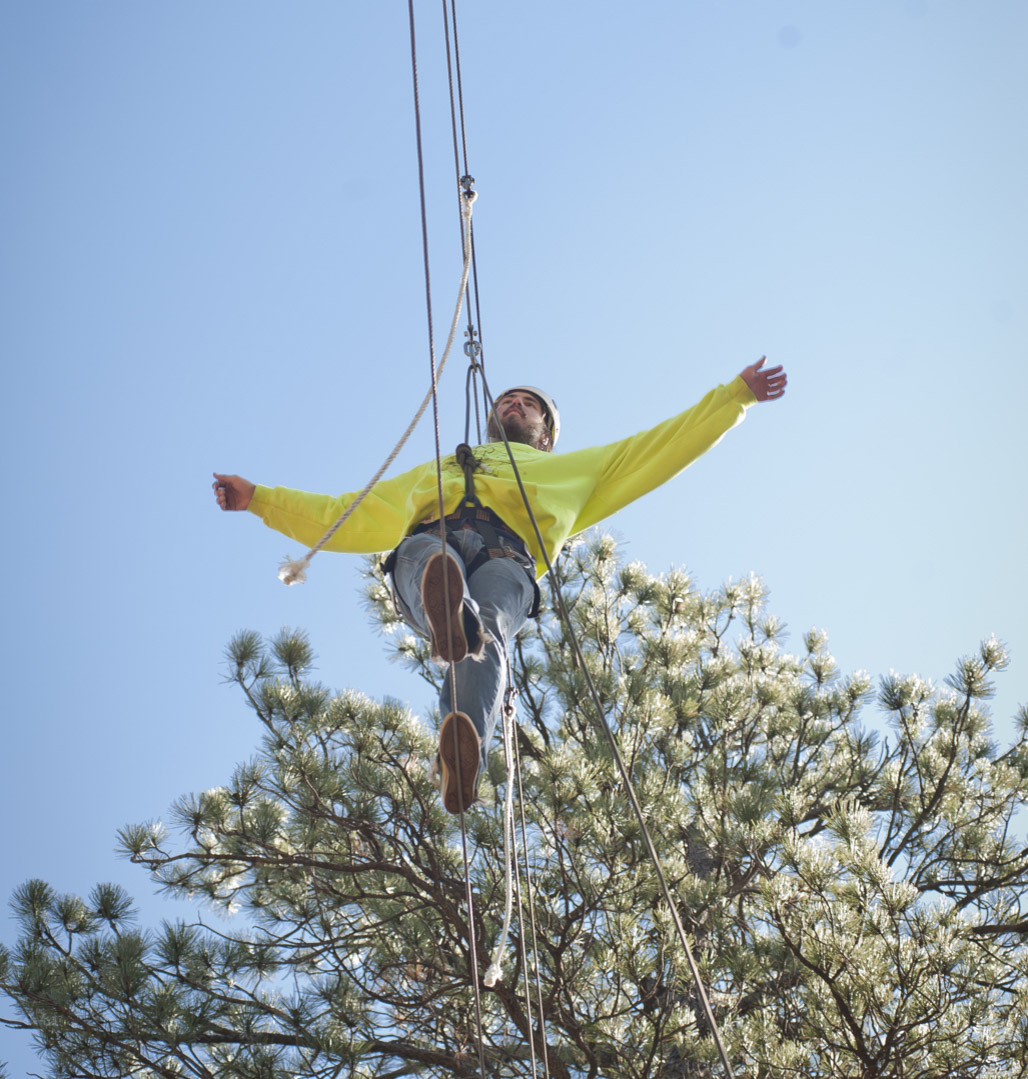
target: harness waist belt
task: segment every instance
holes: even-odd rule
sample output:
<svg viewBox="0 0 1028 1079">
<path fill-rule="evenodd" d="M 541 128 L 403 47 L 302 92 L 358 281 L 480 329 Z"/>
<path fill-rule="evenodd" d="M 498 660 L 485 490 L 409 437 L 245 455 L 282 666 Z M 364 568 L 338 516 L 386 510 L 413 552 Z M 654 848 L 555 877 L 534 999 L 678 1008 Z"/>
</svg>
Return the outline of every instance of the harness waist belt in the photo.
<svg viewBox="0 0 1028 1079">
<path fill-rule="evenodd" d="M 463 506 L 458 510 L 446 515 L 447 530 L 462 529 L 474 530 L 480 534 L 485 544 L 484 552 L 489 551 L 486 559 L 496 557 L 511 557 L 525 561 L 531 566 L 535 565 L 524 541 L 497 515 L 487 508 L 479 506 Z M 411 535 L 429 532 L 439 534 L 440 524 L 438 518 L 420 524 L 411 530 Z"/>
<path fill-rule="evenodd" d="M 538 616 L 540 604 L 540 591 L 535 578 L 536 563 L 523 540 L 492 511 L 484 507 L 465 504 L 455 512 L 444 516 L 448 533 L 466 529 L 477 531 L 483 541 L 483 547 L 465 568 L 468 577 L 495 558 L 507 558 L 512 560 L 525 571 L 532 585 L 534 596 L 529 616 L 533 618 Z M 408 535 L 427 533 L 440 534 L 440 521 L 436 519 L 416 525 Z M 391 574 L 399 548 L 389 554 L 382 566 L 384 572 Z M 448 534 L 447 540 L 456 545 Z"/>
</svg>

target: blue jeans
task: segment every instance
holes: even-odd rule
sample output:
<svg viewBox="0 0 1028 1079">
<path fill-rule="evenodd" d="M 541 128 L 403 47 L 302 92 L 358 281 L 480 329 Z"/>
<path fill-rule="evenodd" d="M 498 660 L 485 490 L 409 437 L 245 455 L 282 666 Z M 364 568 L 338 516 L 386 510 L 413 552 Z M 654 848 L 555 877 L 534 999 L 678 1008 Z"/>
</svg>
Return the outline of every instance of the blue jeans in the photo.
<svg viewBox="0 0 1028 1079">
<path fill-rule="evenodd" d="M 502 557 L 489 559 L 469 578 L 465 570 L 483 547 L 482 537 L 471 529 L 459 529 L 448 532 L 454 543 L 446 543 L 446 550 L 453 555 L 464 579 L 464 603 L 478 618 L 486 635 L 486 643 L 479 657 L 469 657 L 447 668 L 440 694 L 440 709 L 443 716 L 454 711 L 462 711 L 471 719 L 481 740 L 484 767 L 507 685 L 506 668 L 509 646 L 528 618 L 535 601 L 535 586 L 525 569 L 513 559 Z M 428 636 L 428 627 L 421 596 L 421 581 L 428 560 L 442 549 L 440 536 L 423 533 L 407 537 L 398 547 L 392 572 L 394 591 L 399 612 L 410 626 L 424 636 Z M 451 686 L 451 669 L 456 677 Z"/>
</svg>

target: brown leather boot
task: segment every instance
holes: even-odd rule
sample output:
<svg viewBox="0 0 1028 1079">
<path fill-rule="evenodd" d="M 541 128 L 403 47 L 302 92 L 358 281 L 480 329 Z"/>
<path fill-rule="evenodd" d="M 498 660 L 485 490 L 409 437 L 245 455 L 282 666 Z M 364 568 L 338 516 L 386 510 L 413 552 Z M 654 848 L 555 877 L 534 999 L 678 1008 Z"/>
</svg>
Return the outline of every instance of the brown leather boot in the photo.
<svg viewBox="0 0 1028 1079">
<path fill-rule="evenodd" d="M 444 719 L 440 729 L 438 757 L 441 776 L 441 793 L 444 806 L 450 813 L 457 814 L 466 810 L 475 802 L 481 757 L 480 739 L 474 725 L 468 716 L 461 712 L 451 712 Z"/>
<path fill-rule="evenodd" d="M 429 559 L 423 574 L 421 585 L 422 599 L 430 631 L 432 655 L 446 663 L 459 662 L 469 655 L 476 656 L 482 652 L 483 640 L 480 624 L 471 610 L 465 610 L 463 577 L 456 559 L 448 553 L 440 551 Z"/>
</svg>

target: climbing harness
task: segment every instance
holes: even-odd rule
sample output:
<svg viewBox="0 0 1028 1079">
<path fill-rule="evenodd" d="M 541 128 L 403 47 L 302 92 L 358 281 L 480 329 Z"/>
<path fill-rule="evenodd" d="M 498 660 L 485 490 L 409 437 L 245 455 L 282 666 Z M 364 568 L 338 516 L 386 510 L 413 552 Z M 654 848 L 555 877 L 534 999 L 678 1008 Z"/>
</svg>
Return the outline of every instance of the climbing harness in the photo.
<svg viewBox="0 0 1028 1079">
<path fill-rule="evenodd" d="M 535 562 L 521 538 L 515 533 L 492 511 L 483 507 L 463 507 L 444 517 L 446 542 L 455 547 L 456 543 L 452 535 L 454 531 L 470 530 L 476 532 L 482 537 L 484 545 L 475 557 L 466 564 L 466 576 L 470 578 L 481 568 L 495 558 L 508 558 L 520 565 L 535 583 Z M 438 534 L 442 531 L 438 519 L 415 527 L 410 534 Z M 394 560 L 395 550 L 384 563 L 384 568 L 389 571 Z M 529 616 L 534 618 L 538 612 L 538 596 Z"/>
<path fill-rule="evenodd" d="M 458 509 L 442 517 L 427 521 L 415 526 L 408 534 L 441 534 L 445 542 L 459 551 L 453 532 L 464 530 L 476 531 L 483 541 L 483 546 L 473 559 L 465 563 L 465 575 L 470 578 L 481 568 L 495 558 L 510 558 L 523 568 L 528 576 L 533 589 L 533 601 L 529 614 L 530 619 L 538 616 L 541 596 L 536 576 L 536 563 L 523 539 L 494 512 L 483 505 L 475 494 L 474 472 L 479 466 L 469 445 L 463 443 L 457 447 L 455 458 L 465 474 L 465 496 Z M 392 574 L 399 548 L 395 548 L 382 562 L 383 573 Z"/>
</svg>

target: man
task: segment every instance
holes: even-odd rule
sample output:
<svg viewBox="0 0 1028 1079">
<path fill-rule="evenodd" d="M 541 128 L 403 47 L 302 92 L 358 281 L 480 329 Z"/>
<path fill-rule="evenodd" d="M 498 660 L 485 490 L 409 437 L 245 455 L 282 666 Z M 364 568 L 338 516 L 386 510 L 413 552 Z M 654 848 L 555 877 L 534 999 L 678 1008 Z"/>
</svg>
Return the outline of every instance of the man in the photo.
<svg viewBox="0 0 1028 1079">
<path fill-rule="evenodd" d="M 505 692 L 508 647 L 537 606 L 537 582 L 570 536 L 585 529 L 678 474 L 743 419 L 745 409 L 758 401 L 776 400 L 785 392 L 786 376 L 781 366 L 765 370 L 763 357 L 727 385 L 716 387 L 693 407 L 655 427 L 618 442 L 559 455 L 552 454 L 561 422 L 554 401 L 536 387 L 516 387 L 498 397 L 488 420 L 489 443 L 442 460 L 446 545 L 441 538 L 435 461 L 376 484 L 325 548 L 356 553 L 393 550 L 387 561 L 398 609 L 406 622 L 431 641 L 433 655 L 448 665 L 440 697 L 442 715 L 438 758 L 444 806 L 454 814 L 471 806 Z M 287 489 L 261 487 L 235 475 L 215 474 L 214 491 L 221 509 L 252 511 L 269 526 L 311 547 L 357 496 L 349 493 L 336 498 Z M 545 548 L 543 553 L 502 438 L 505 433 Z"/>
</svg>

